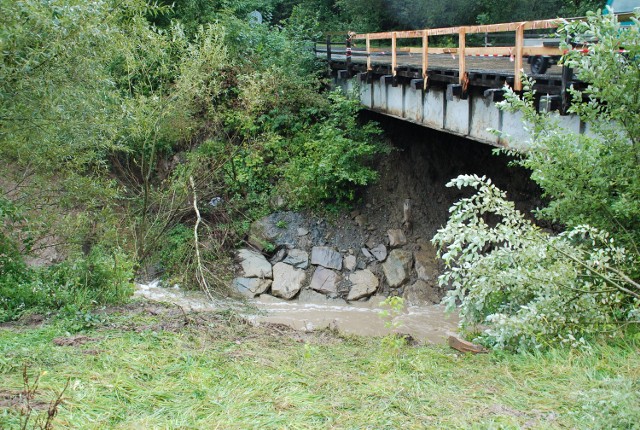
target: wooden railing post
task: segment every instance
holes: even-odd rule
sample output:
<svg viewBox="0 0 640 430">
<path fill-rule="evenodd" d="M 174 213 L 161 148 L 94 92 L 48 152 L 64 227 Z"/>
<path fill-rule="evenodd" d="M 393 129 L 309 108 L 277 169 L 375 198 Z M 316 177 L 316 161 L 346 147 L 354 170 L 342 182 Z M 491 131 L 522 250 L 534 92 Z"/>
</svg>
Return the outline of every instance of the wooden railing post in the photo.
<svg viewBox="0 0 640 430">
<path fill-rule="evenodd" d="M 348 78 L 352 78 L 352 34 L 350 31 L 347 33 L 346 44 L 346 53 L 345 51 L 346 59 L 346 65 Z"/>
<path fill-rule="evenodd" d="M 370 40 L 370 36 L 368 33 L 366 36 L 366 45 L 367 65 L 367 70 L 368 72 L 372 70 L 371 59 Z"/>
<path fill-rule="evenodd" d="M 466 32 L 465 28 L 460 28 L 459 33 L 459 47 L 458 51 L 459 57 L 459 81 L 462 85 L 465 74 L 466 68 L 465 48 L 466 46 Z"/>
<path fill-rule="evenodd" d="M 428 83 L 428 34 L 427 30 L 424 30 L 422 36 L 422 69 L 423 85 L 423 89 L 426 90 Z"/>
<path fill-rule="evenodd" d="M 392 75 L 396 77 L 397 69 L 397 45 L 396 47 L 397 41 L 397 32 L 393 32 L 392 35 Z"/>
<path fill-rule="evenodd" d="M 516 28 L 515 51 L 514 90 L 517 91 L 521 91 L 522 89 L 521 75 L 523 67 L 523 59 L 524 37 L 524 22 Z"/>
</svg>

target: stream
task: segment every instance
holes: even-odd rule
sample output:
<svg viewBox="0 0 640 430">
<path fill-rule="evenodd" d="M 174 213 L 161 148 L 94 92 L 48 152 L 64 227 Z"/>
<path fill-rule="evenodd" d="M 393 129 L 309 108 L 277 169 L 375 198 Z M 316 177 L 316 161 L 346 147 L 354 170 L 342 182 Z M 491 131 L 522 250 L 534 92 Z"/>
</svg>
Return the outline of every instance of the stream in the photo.
<svg viewBox="0 0 640 430">
<path fill-rule="evenodd" d="M 417 306 L 409 306 L 392 318 L 379 315 L 385 308 L 380 303 L 385 297 L 374 296 L 365 302 L 357 302 L 347 303 L 328 300 L 323 303 L 301 302 L 297 300 L 289 301 L 281 300 L 271 296 L 263 295 L 256 299 L 248 300 L 246 304 L 229 299 L 212 303 L 203 293 L 196 291 L 186 291 L 176 287 L 163 288 L 158 280 L 147 284 L 137 284 L 134 296 L 154 301 L 174 304 L 191 311 L 213 311 L 231 308 L 235 310 L 248 320 L 257 325 L 264 323 L 283 324 L 296 330 L 305 331 L 319 330 L 329 328 L 345 334 L 368 336 L 382 336 L 395 332 L 409 335 L 417 341 L 441 344 L 446 343 L 448 336 L 455 335 L 458 324 L 458 317 L 454 314 L 447 314 L 442 305 Z"/>
</svg>

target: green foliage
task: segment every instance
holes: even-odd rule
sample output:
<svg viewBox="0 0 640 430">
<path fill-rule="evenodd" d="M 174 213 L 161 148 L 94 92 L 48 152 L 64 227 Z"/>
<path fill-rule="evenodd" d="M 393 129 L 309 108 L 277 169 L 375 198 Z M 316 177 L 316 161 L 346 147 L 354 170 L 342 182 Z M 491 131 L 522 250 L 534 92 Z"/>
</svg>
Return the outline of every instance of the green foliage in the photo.
<svg viewBox="0 0 640 430">
<path fill-rule="evenodd" d="M 534 111 L 532 91 L 525 93 L 521 99 L 508 89 L 504 102 L 500 103 L 500 108 L 521 112 L 532 133 L 532 138 L 525 155 L 517 162 L 532 171 L 532 179 L 540 185 L 549 201 L 549 205 L 538 212 L 541 217 L 571 226 L 588 224 L 611 233 L 619 243 L 639 256 L 638 245 L 640 241 L 640 176 L 636 173 L 640 159 L 640 125 L 637 120 L 640 109 L 640 99 L 636 96 L 640 81 L 640 29 L 638 24 L 622 30 L 612 15 L 605 16 L 590 14 L 586 22 L 569 23 L 561 30 L 565 34 L 598 38 L 598 43 L 590 44 L 586 55 L 571 50 L 564 61 L 568 66 L 573 67 L 578 77 L 589 84 L 585 92 L 573 91 L 573 103 L 569 111 L 576 114 L 588 125 L 589 134 L 578 134 L 563 127 L 555 114 L 539 114 Z M 619 48 L 625 48 L 628 52 L 620 53 Z M 525 84 L 531 89 L 531 81 Z"/>
<path fill-rule="evenodd" d="M 19 318 L 24 312 L 47 312 L 64 309 L 72 313 L 89 308 L 97 304 L 114 304 L 123 302 L 132 292 L 133 267 L 129 258 L 118 249 L 108 251 L 99 247 L 94 247 L 88 256 L 77 255 L 65 262 L 45 268 L 24 268 L 18 273 L 7 273 L 0 275 L 0 322 Z"/>
<path fill-rule="evenodd" d="M 526 0 L 518 2 L 513 2 L 505 0 L 485 0 L 479 3 L 478 17 L 478 21 L 483 24 L 503 22 L 514 22 L 524 20 L 549 19 L 559 17 L 569 17 L 584 16 L 588 10 L 595 10 L 604 6 L 607 0 L 544 0 L 540 1 L 532 0 Z"/>
<path fill-rule="evenodd" d="M 401 314 L 404 310 L 405 306 L 404 299 L 399 296 L 389 296 L 379 304 L 383 307 L 388 307 L 388 311 L 386 308 L 380 312 L 380 316 L 388 320 L 384 323 L 387 328 L 398 328 L 399 326 L 397 322 L 393 321 L 393 319 Z"/>
<path fill-rule="evenodd" d="M 366 165 L 376 155 L 386 150 L 383 146 L 370 143 L 379 132 L 375 126 L 369 125 L 358 127 L 354 120 L 358 108 L 357 101 L 347 99 L 339 93 L 334 93 L 329 97 L 333 104 L 332 111 L 326 120 L 314 125 L 293 140 L 290 150 L 290 160 L 284 167 L 283 175 L 286 180 L 284 191 L 294 206 L 315 206 L 323 202 L 331 201 L 339 203 L 352 201 L 355 197 L 356 188 L 369 184 L 377 179 L 377 172 Z"/>
<path fill-rule="evenodd" d="M 607 234 L 587 226 L 577 226 L 558 236 L 549 235 L 524 218 L 506 198 L 506 194 L 498 189 L 487 179 L 469 175 L 461 175 L 446 186 L 473 187 L 477 194 L 454 203 L 446 226 L 438 231 L 433 241 L 438 247 L 448 270 L 440 278 L 441 285 L 452 287 L 445 300 L 450 309 L 460 303 L 461 325 L 467 329 L 481 323 L 486 328 L 481 335 L 481 341 L 488 346 L 523 351 L 544 348 L 559 343 L 575 347 L 586 346 L 588 341 L 603 333 L 615 335 L 627 324 L 640 324 L 640 285 L 624 273 L 631 260 L 623 248 L 619 247 Z"/>
<path fill-rule="evenodd" d="M 315 14 L 307 15 L 291 4 L 291 16 L 282 15 L 281 26 L 269 25 L 269 12 L 282 10 L 283 2 L 262 0 L 205 2 L 191 0 L 158 6 L 144 0 L 89 2 L 66 0 L 55 2 L 0 0 L 3 12 L 0 38 L 3 66 L 0 70 L 0 165 L 2 193 L 10 198 L 1 202 L 0 211 L 15 214 L 3 216 L 0 231 L 0 249 L 6 289 L 19 284 L 19 303 L 58 307 L 71 299 L 49 300 L 53 295 L 78 294 L 94 289 L 86 301 L 112 301 L 100 278 L 121 286 L 122 271 L 98 257 L 109 249 L 122 249 L 122 267 L 149 267 L 156 264 L 166 270 L 165 276 L 185 284 L 193 283 L 195 241 L 193 235 L 194 203 L 201 211 L 199 248 L 207 271 L 218 285 L 224 284 L 225 248 L 238 241 L 250 219 L 265 213 L 275 189 L 289 197 L 293 208 L 352 200 L 355 188 L 373 180 L 376 174 L 365 165 L 379 147 L 371 142 L 376 133 L 372 126 L 359 127 L 355 102 L 322 92 L 326 84 L 310 43 L 320 35 Z M 67 260 L 55 268 L 33 271 L 25 266 L 23 256 L 52 246 Z M 256 8 L 266 15 L 263 25 L 249 21 L 246 14 Z M 13 315 L 20 305 L 10 304 Z"/>
</svg>

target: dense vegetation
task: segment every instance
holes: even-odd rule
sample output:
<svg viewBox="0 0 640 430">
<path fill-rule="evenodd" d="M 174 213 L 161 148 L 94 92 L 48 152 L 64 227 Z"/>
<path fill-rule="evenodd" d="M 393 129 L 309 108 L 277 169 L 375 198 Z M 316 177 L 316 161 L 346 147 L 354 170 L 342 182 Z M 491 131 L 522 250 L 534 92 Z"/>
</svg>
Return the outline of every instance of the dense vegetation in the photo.
<svg viewBox="0 0 640 430">
<path fill-rule="evenodd" d="M 0 79 L 0 153 L 3 196 L 0 200 L 0 259 L 1 320 L 16 317 L 35 304 L 60 308 L 71 302 L 81 307 L 92 301 L 113 302 L 127 296 L 134 270 L 159 270 L 178 281 L 215 289 L 225 283 L 225 248 L 238 241 L 251 219 L 269 210 L 271 200 L 278 197 L 291 207 L 337 206 L 354 198 L 355 188 L 374 180 L 377 175 L 365 163 L 385 148 L 373 139 L 379 133 L 374 126 L 357 124 L 358 104 L 337 92 L 328 92 L 322 70 L 308 44 L 318 35 L 317 21 L 294 10 L 279 26 L 251 21 L 245 12 L 261 6 L 260 2 L 232 5 L 222 2 L 182 2 L 175 7 L 151 5 L 141 0 L 90 2 L 68 0 L 51 2 L 2 0 L 2 40 L 3 63 Z M 55 249 L 53 265 L 36 270 L 25 264 L 25 255 L 42 255 L 45 250 Z M 195 199 L 202 216 L 198 242 L 193 232 Z M 195 268 L 194 251 L 199 246 L 205 264 Z"/>
</svg>

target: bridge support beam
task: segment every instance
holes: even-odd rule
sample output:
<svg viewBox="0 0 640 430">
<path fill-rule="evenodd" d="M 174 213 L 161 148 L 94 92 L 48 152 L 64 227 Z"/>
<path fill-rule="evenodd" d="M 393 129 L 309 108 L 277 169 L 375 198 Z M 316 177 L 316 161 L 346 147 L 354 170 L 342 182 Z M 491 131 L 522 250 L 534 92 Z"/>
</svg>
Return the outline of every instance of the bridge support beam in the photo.
<svg viewBox="0 0 640 430">
<path fill-rule="evenodd" d="M 348 91 L 357 86 L 360 91 L 360 100 L 368 109 L 437 130 L 465 137 L 482 143 L 522 150 L 526 149 L 530 137 L 524 126 L 521 114 L 501 111 L 494 104 L 503 99 L 503 89 L 494 88 L 468 87 L 465 98 L 461 84 L 451 84 L 443 86 L 430 85 L 428 91 L 424 91 L 424 81 L 420 79 L 400 79 L 392 75 L 376 76 L 371 73 L 363 73 L 358 77 L 350 80 L 340 70 L 334 84 Z M 585 128 L 575 115 L 561 117 L 563 125 L 571 130 L 584 132 Z M 546 99 L 542 96 L 540 108 L 544 110 L 555 108 L 559 101 L 555 98 Z"/>
</svg>

